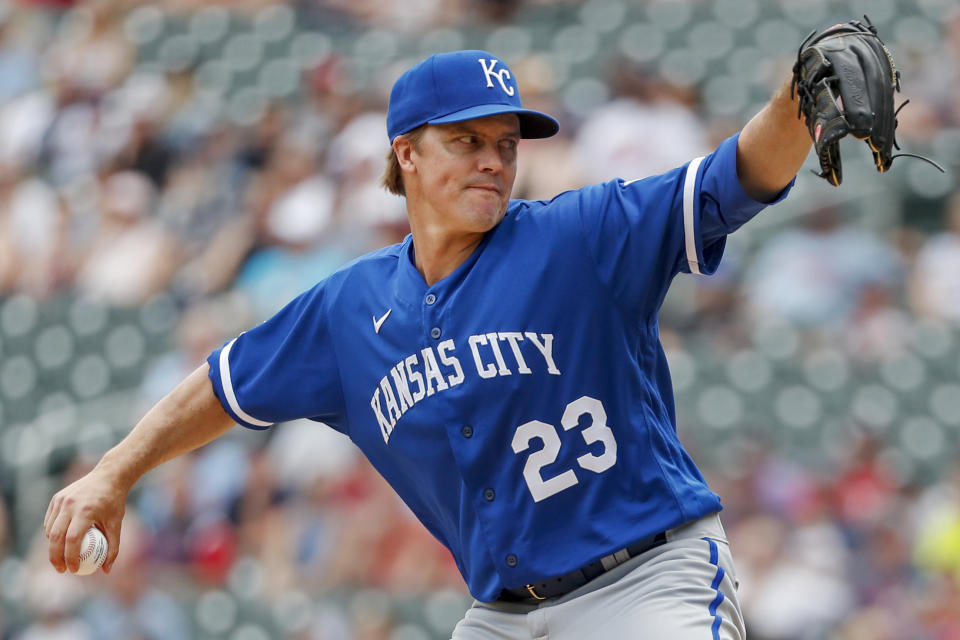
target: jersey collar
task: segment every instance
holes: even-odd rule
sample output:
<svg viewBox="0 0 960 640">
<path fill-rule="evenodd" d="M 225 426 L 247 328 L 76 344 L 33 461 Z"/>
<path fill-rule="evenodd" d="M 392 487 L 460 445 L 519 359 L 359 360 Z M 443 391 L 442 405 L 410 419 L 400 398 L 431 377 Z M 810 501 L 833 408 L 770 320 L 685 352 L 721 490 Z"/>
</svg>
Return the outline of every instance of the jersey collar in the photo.
<svg viewBox="0 0 960 640">
<path fill-rule="evenodd" d="M 459 286 L 467 276 L 493 238 L 500 232 L 507 217 L 503 220 L 493 229 L 487 233 L 468 258 L 449 275 L 439 281 L 429 288 L 422 275 L 415 266 L 414 249 L 412 234 L 408 234 L 401 245 L 398 257 L 398 266 L 396 296 L 412 306 L 419 306 L 427 293 L 431 292 L 443 300 Z"/>
</svg>

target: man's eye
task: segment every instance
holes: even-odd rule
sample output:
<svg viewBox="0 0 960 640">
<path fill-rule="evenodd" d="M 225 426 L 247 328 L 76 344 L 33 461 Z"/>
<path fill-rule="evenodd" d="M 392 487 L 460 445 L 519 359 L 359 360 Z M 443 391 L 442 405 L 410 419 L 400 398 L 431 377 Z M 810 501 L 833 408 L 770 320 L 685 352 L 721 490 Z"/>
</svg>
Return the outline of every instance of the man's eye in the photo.
<svg viewBox="0 0 960 640">
<path fill-rule="evenodd" d="M 463 143 L 466 144 L 473 144 L 475 140 L 475 136 L 461 136 L 458 140 Z"/>
</svg>

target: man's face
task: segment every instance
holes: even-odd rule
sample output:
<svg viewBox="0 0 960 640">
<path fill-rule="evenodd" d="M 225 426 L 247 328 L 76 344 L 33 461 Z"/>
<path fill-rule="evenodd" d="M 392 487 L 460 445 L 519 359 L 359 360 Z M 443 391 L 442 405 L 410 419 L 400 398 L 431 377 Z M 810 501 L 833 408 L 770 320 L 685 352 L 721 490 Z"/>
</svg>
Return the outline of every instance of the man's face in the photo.
<svg viewBox="0 0 960 640">
<path fill-rule="evenodd" d="M 502 114 L 457 123 L 428 126 L 418 146 L 414 147 L 411 158 L 416 167 L 416 175 L 414 179 L 418 180 L 426 215 L 430 215 L 434 224 L 456 231 L 485 232 L 494 227 L 504 215 L 516 176 L 517 166 L 517 148 L 520 138 L 519 120 L 515 114 Z"/>
</svg>

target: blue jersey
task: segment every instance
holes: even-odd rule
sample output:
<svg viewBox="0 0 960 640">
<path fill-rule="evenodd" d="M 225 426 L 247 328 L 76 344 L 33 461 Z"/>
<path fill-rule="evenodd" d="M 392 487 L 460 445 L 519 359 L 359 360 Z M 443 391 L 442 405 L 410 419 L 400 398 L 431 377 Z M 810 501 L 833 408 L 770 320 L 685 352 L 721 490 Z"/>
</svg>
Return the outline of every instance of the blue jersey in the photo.
<svg viewBox="0 0 960 640">
<path fill-rule="evenodd" d="M 679 272 L 710 273 L 717 269 L 726 236 L 764 207 L 746 196 L 736 176 L 736 136 L 711 154 L 664 175 L 631 182 L 620 180 L 563 193 L 549 202 L 511 200 L 504 218 L 452 274 L 430 287 L 414 266 L 412 238 L 355 260 L 296 299 L 270 319 L 210 355 L 210 379 L 224 407 L 238 423 L 255 428 L 304 417 L 320 421 L 349 436 L 436 538 L 449 548 L 474 597 L 492 602 L 502 590 L 563 574 L 646 537 L 721 509 L 721 504 L 677 439 L 671 380 L 658 335 L 657 314 L 672 278 Z"/>
</svg>

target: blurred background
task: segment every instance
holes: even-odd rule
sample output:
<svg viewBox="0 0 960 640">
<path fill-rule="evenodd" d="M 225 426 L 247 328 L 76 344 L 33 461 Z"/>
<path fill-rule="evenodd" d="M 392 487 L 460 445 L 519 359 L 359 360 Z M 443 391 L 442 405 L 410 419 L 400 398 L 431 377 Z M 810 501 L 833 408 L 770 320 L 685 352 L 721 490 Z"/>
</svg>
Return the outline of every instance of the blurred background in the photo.
<svg viewBox="0 0 960 640">
<path fill-rule="evenodd" d="M 266 432 L 234 431 L 206 448 L 163 466 L 140 481 L 128 505 L 120 557 L 110 578 L 61 576 L 49 567 L 40 527 L 52 493 L 90 468 L 153 404 L 224 341 L 273 314 L 282 304 L 356 255 L 400 240 L 408 231 L 402 202 L 377 186 L 386 153 L 385 107 L 390 85 L 404 68 L 434 52 L 473 47 L 492 50 L 513 66 L 527 105 L 555 114 L 564 126 L 556 139 L 523 143 L 515 197 L 540 198 L 611 177 L 639 178 L 682 164 L 738 130 L 787 76 L 801 39 L 811 30 L 869 13 L 903 72 L 899 140 L 906 151 L 930 154 L 949 170 L 945 176 L 917 160 L 898 159 L 888 175 L 878 175 L 862 142 L 843 141 L 844 184 L 836 190 L 804 169 L 792 196 L 731 237 L 720 272 L 709 278 L 678 277 L 662 313 L 662 338 L 673 368 L 680 435 L 722 498 L 751 639 L 960 639 L 960 85 L 960 13 L 955 0 L 588 0 L 230 1 L 8 0 L 0 3 L 0 640 L 427 640 L 446 638 L 471 601 L 451 559 L 341 436 L 314 423 L 286 423 Z"/>
</svg>

